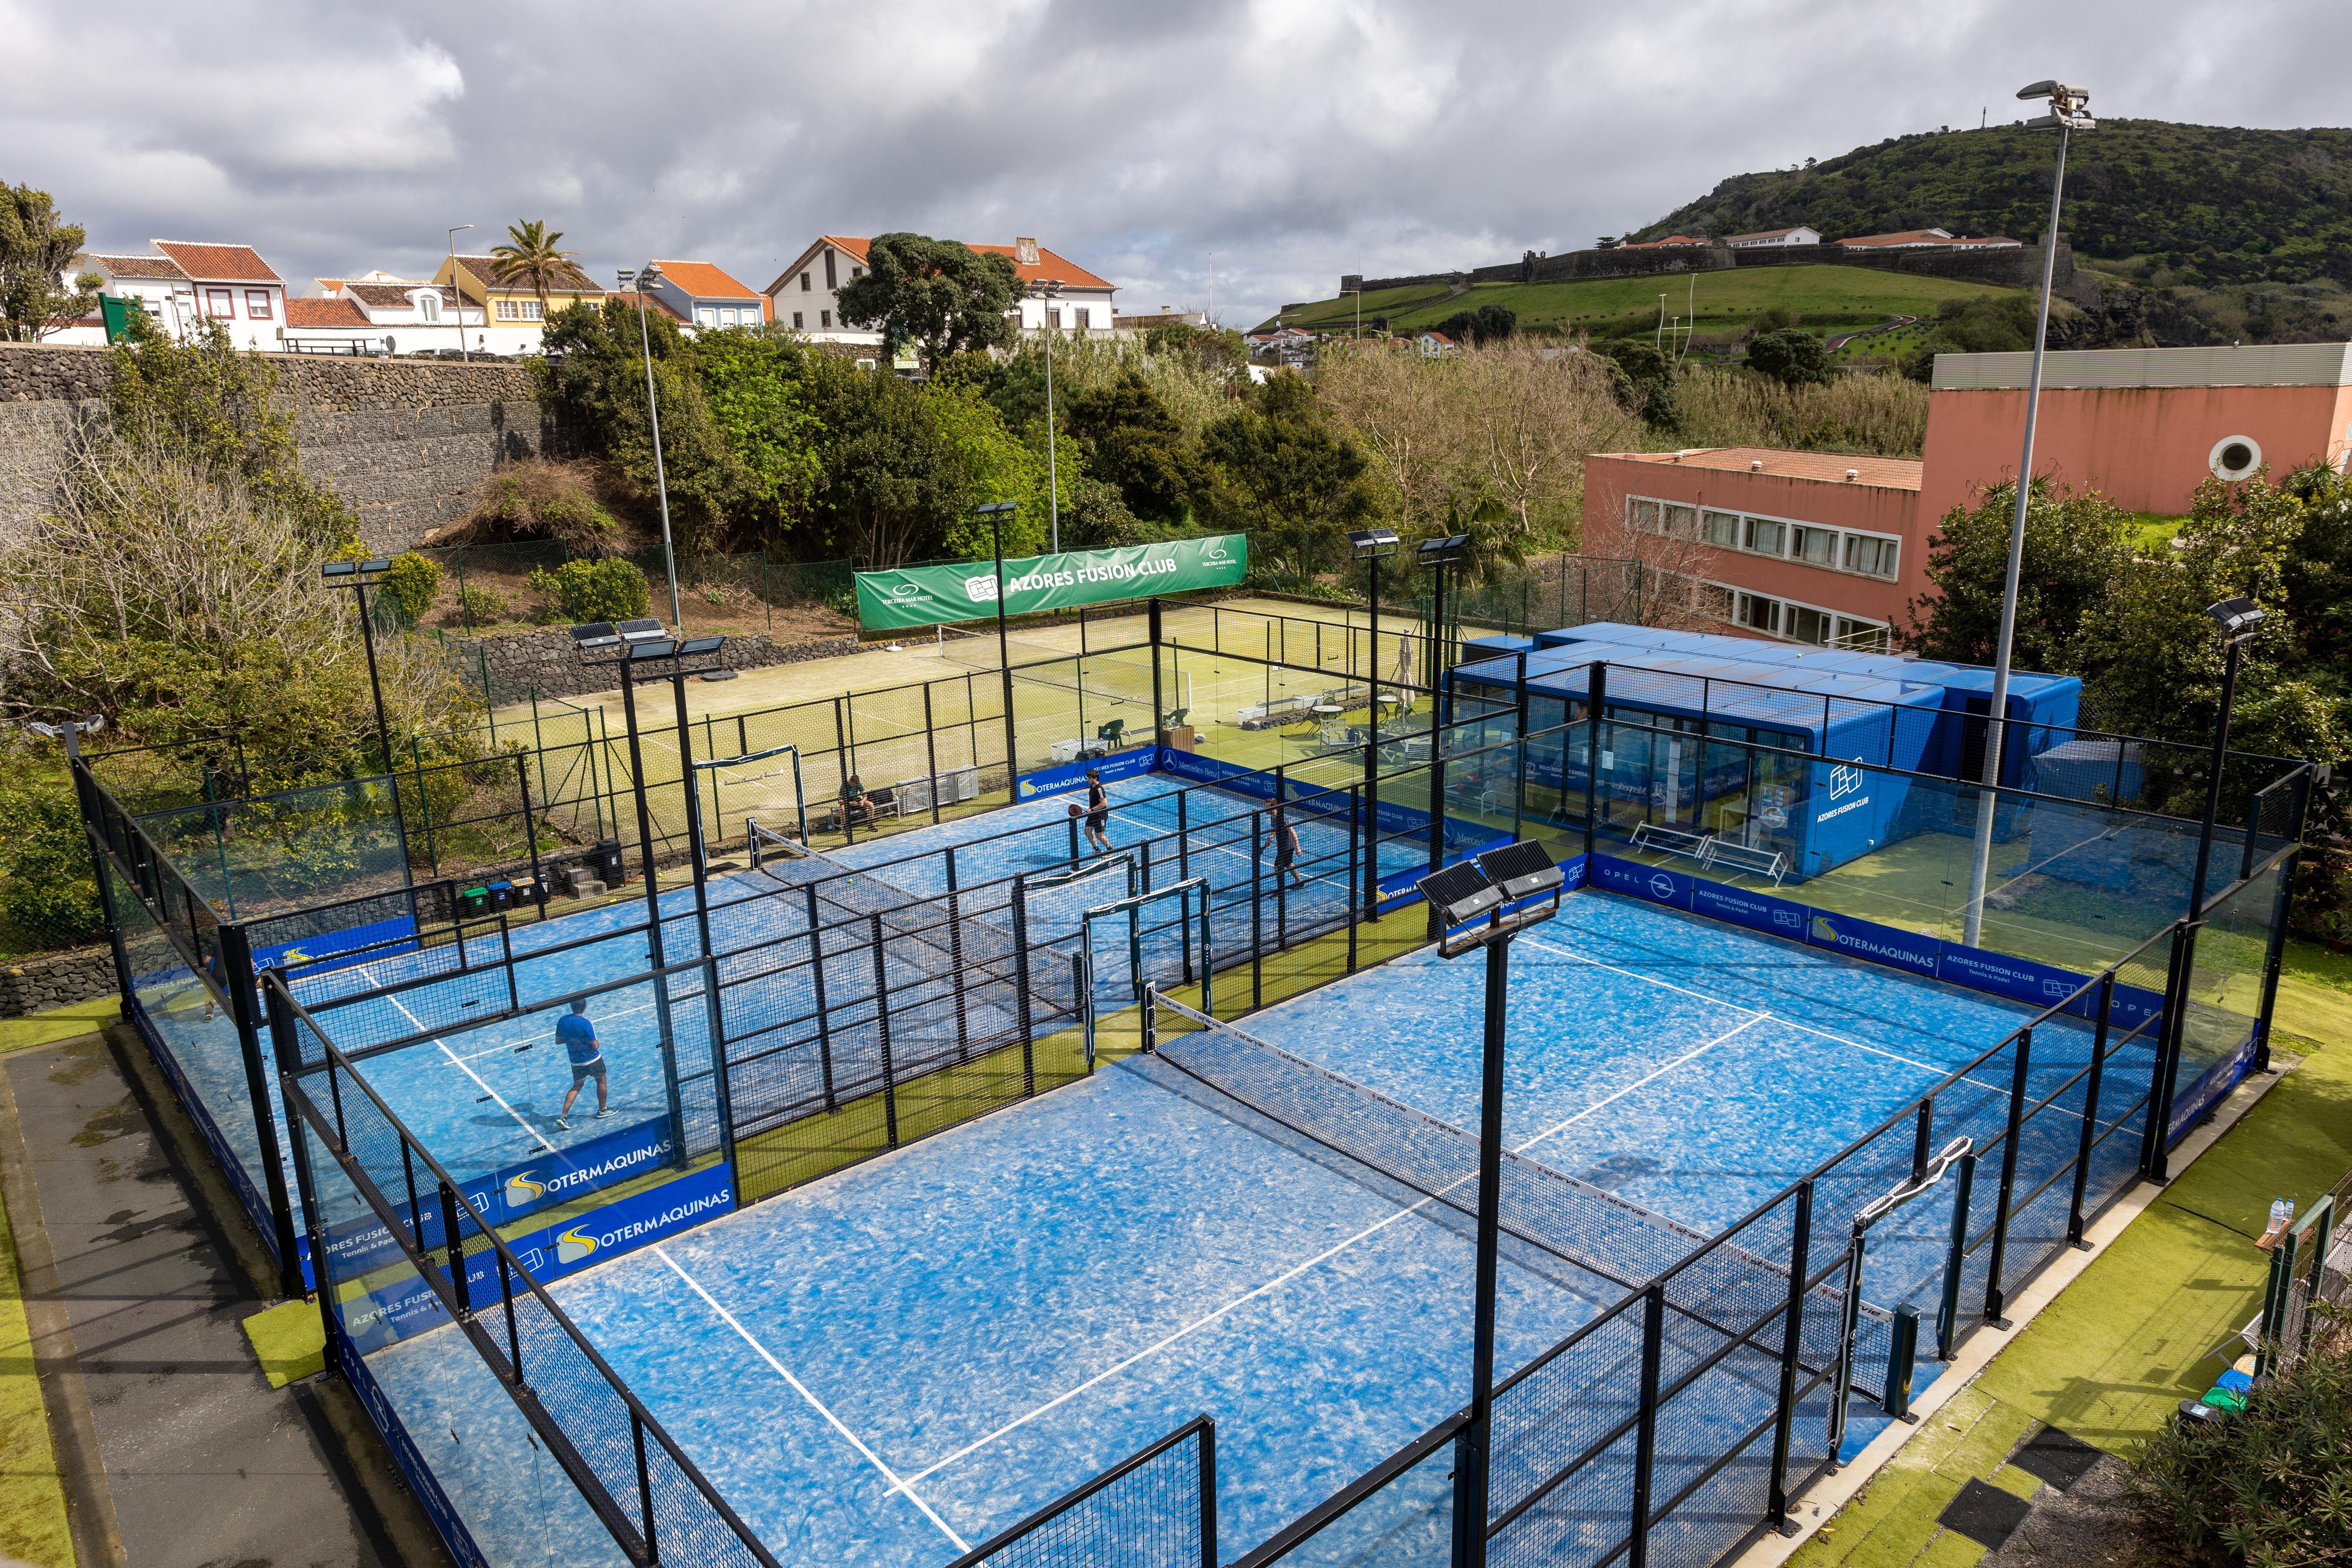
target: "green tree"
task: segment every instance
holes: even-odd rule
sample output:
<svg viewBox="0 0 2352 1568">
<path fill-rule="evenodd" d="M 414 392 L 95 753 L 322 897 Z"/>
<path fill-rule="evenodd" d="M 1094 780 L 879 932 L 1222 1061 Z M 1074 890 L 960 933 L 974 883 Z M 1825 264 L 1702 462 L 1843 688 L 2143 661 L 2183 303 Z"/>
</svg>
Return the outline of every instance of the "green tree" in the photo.
<svg viewBox="0 0 2352 1568">
<path fill-rule="evenodd" d="M 1782 329 L 1756 334 L 1749 342 L 1746 361 L 1751 368 L 1788 386 L 1827 384 L 1833 376 L 1831 363 L 1823 341 L 1811 333 L 1798 329 Z"/>
<path fill-rule="evenodd" d="M 1934 357 L 1940 353 L 2022 352 L 2031 349 L 2038 316 L 2038 302 L 2029 294 L 2014 292 L 1944 300 L 1920 345 L 1902 359 L 1900 368 L 1906 377 L 1923 383 L 1931 381 Z"/>
<path fill-rule="evenodd" d="M 851 554 L 863 568 L 883 568 L 937 554 L 946 530 L 962 521 L 968 491 L 956 452 L 921 386 L 894 375 L 861 371 L 831 355 L 812 360 L 811 391 L 820 426 L 823 481 L 816 500 L 832 546 Z"/>
<path fill-rule="evenodd" d="M 421 623 L 437 595 L 443 574 L 442 565 L 430 558 L 413 551 L 393 556 L 390 566 L 380 580 L 380 596 L 395 606 L 403 624 L 413 628 Z"/>
<path fill-rule="evenodd" d="M 1118 488 L 1129 509 L 1140 519 L 1167 521 L 1183 517 L 1211 478 L 1198 455 L 1185 444 L 1182 426 L 1139 373 L 1124 368 L 1111 384 L 1078 395 L 1065 405 L 1067 430 L 1086 447 L 1088 468 L 1097 478 Z"/>
<path fill-rule="evenodd" d="M 0 335 L 9 341 L 29 342 L 95 309 L 100 279 L 94 274 L 81 274 L 71 290 L 57 285 L 85 243 L 85 229 L 63 221 L 49 193 L 24 184 L 11 186 L 0 182 Z"/>
<path fill-rule="evenodd" d="M 552 410 L 565 437 L 580 449 L 607 458 L 650 508 L 659 479 L 666 479 L 674 531 L 686 548 L 700 552 L 717 549 L 725 542 L 736 517 L 758 494 L 758 484 L 731 448 L 706 395 L 692 346 L 667 316 L 646 315 L 641 327 L 638 310 L 609 297 L 600 304 L 578 303 L 556 313 L 545 325 L 546 353 L 533 363 L 542 405 Z M 657 477 L 646 397 L 646 351 L 649 344 L 659 410 L 663 474 Z"/>
<path fill-rule="evenodd" d="M 1489 303 L 1474 310 L 1457 311 L 1444 321 L 1438 330 L 1458 343 L 1483 345 L 1509 339 L 1516 331 L 1517 313 L 1500 304 Z"/>
<path fill-rule="evenodd" d="M 1010 500 L 1018 504 L 1013 524 L 1002 531 L 1007 555 L 1034 554 L 1044 547 L 1048 519 L 1045 456 L 1018 439 L 1007 428 L 998 411 L 970 384 L 931 384 L 922 391 L 961 487 L 961 499 L 943 520 L 938 549 L 944 553 L 970 559 L 991 555 L 995 531 L 971 516 L 970 509 L 982 503 Z"/>
<path fill-rule="evenodd" d="M 1672 435 L 1682 429 L 1683 415 L 1678 394 L 1678 375 L 1673 361 L 1654 345 L 1632 339 L 1618 339 L 1593 342 L 1591 351 L 1607 358 L 1616 369 L 1615 390 L 1622 405 L 1663 433 Z"/>
<path fill-rule="evenodd" d="M 1007 315 L 1020 289 L 1019 277 L 1010 258 L 999 253 L 977 253 L 961 244 L 899 231 L 877 237 L 868 245 L 866 272 L 838 290 L 837 306 L 845 324 L 881 330 L 892 353 L 913 343 L 928 374 L 950 355 L 1005 343 L 1013 338 L 1013 327 Z"/>
<path fill-rule="evenodd" d="M 2105 602 L 2130 558 L 2126 515 L 2098 491 L 2077 494 L 2037 478 L 2030 489 L 2012 656 L 2018 668 L 2082 675 L 2084 662 L 2074 643 L 2087 616 Z M 1911 603 L 1905 647 L 1927 658 L 1983 666 L 1995 661 L 2015 496 L 2012 485 L 1988 488 L 1976 508 L 1953 508 L 1930 535 L 1925 570 L 1931 592 Z"/>
<path fill-rule="evenodd" d="M 562 232 L 549 233 L 544 220 L 527 220 L 508 226 L 508 241 L 493 247 L 493 278 L 504 287 L 530 286 L 537 296 L 544 319 L 551 287 L 566 288 L 579 273 L 574 262 L 576 252 L 559 248 Z"/>
<path fill-rule="evenodd" d="M 806 389 L 808 350 L 784 335 L 754 330 L 732 329 L 701 334 L 692 346 L 695 370 L 719 432 L 741 471 L 743 496 L 765 512 L 772 531 L 785 531 L 820 483 L 820 428 Z"/>
<path fill-rule="evenodd" d="M 1259 392 L 1255 407 L 1237 410 L 1205 427 L 1201 452 L 1215 472 L 1205 510 L 1215 524 L 1253 533 L 1256 561 L 1284 563 L 1277 574 L 1296 582 L 1327 570 L 1341 558 L 1345 532 L 1369 521 L 1377 506 L 1366 477 L 1367 461 L 1353 443 L 1322 418 L 1312 385 L 1300 376 L 1271 379 Z"/>
</svg>

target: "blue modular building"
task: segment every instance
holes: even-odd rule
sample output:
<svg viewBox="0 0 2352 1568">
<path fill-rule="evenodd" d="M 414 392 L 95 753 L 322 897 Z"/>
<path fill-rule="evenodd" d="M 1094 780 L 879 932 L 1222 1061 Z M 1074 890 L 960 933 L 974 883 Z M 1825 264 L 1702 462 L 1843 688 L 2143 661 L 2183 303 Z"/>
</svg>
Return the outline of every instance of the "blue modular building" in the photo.
<svg viewBox="0 0 2352 1568">
<path fill-rule="evenodd" d="M 1969 831 L 1975 802 L 1934 779 L 1974 780 L 1981 775 L 1993 672 L 1982 668 L 1718 635 L 1600 623 L 1526 637 L 1472 640 L 1448 679 L 1454 691 L 1516 705 L 1523 670 L 1531 733 L 1585 720 L 1595 666 L 1604 667 L 1599 767 L 1604 826 L 1626 835 L 1643 823 L 1714 838 L 1776 862 L 1791 880 L 1819 874 L 1892 840 L 1923 831 Z M 2035 759 L 2077 742 L 2080 682 L 2072 678 L 2013 672 L 2005 710 L 2013 722 L 2002 750 L 2002 783 L 2016 787 L 2045 786 Z M 1591 765 L 1590 729 L 1574 729 L 1538 743 L 1529 761 L 1530 784 L 1553 787 L 1580 812 Z"/>
</svg>

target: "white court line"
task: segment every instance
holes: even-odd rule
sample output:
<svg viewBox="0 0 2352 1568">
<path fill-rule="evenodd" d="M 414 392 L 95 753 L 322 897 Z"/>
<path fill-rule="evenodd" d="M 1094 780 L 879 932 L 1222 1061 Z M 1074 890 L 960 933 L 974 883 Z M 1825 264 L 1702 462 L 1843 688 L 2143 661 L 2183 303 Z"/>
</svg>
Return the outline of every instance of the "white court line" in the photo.
<svg viewBox="0 0 2352 1568">
<path fill-rule="evenodd" d="M 970 1547 L 913 1489 L 912 1481 L 923 1479 L 919 1476 L 905 1480 L 859 1438 L 729 1311 L 722 1306 L 666 1251 L 657 1242 L 651 1248 L 681 1279 L 824 1420 L 890 1483 L 884 1495 L 903 1490 L 927 1518 L 946 1535 L 961 1553 Z"/>
<path fill-rule="evenodd" d="M 1475 1173 L 1387 1216 L 1337 1245 L 1196 1320 L 981 1438 L 950 1454 L 909 1479 L 908 1483 L 919 1481 L 1213 1323 L 1244 1305 L 1279 1288 L 1401 1219 L 1409 1217 L 1475 1177 Z M 1762 1019 L 1765 1015 L 1755 1015 L 1719 1037 L 1515 1148 L 1519 1152 L 1701 1055 Z"/>
<path fill-rule="evenodd" d="M 535 1141 L 550 1153 L 560 1155 L 561 1152 L 507 1101 L 438 1036 L 434 1036 L 434 1042 L 452 1062 L 470 1078 Z M 396 994 L 389 998 L 420 1032 L 428 1027 L 409 1009 Z M 366 965 L 356 966 L 364 973 Z"/>
</svg>

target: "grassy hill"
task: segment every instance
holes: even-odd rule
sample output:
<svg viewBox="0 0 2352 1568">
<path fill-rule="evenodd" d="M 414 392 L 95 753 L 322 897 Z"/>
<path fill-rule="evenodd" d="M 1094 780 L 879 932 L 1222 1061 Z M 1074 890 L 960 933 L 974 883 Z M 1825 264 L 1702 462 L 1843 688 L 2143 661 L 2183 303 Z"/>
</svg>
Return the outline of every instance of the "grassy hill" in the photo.
<svg viewBox="0 0 2352 1568">
<path fill-rule="evenodd" d="M 2199 289 L 2266 281 L 2291 285 L 2326 279 L 2352 285 L 2352 130 L 2245 130 L 2119 119 L 2072 141 L 2062 224 L 2080 261 L 2130 262 L 2123 270 L 2142 276 L 2162 269 L 2161 283 Z M 1926 226 L 2032 240 L 2045 224 L 2056 137 L 2006 126 L 1895 137 L 1800 170 L 1736 175 L 1628 238 L 1649 238 L 1677 231 L 1726 235 L 1808 223 L 1830 238 Z"/>
<path fill-rule="evenodd" d="M 1459 311 L 1497 303 L 1516 312 L 1520 329 L 1586 333 L 1598 337 L 1637 336 L 1653 332 L 1659 320 L 1661 293 L 1669 316 L 1696 313 L 1698 344 L 1727 343 L 1748 330 L 1763 310 L 1777 308 L 1787 312 L 1795 324 L 1829 333 L 1882 323 L 1894 315 L 1933 316 L 1943 300 L 2015 291 L 1978 284 L 1852 267 L 1802 266 L 1742 268 L 1689 275 L 1555 282 L 1478 284 L 1457 295 L 1443 285 L 1378 290 L 1363 296 L 1362 318 L 1367 326 L 1383 317 L 1394 332 L 1414 331 L 1436 325 Z M 1327 330 L 1350 328 L 1357 317 L 1353 296 L 1286 309 L 1276 319 L 1281 323 Z"/>
</svg>

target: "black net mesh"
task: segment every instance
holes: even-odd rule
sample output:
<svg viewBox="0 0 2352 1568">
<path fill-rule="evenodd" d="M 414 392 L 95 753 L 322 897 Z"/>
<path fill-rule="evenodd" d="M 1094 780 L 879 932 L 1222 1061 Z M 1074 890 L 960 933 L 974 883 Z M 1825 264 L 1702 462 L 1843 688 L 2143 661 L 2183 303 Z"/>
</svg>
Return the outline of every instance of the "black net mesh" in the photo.
<svg viewBox="0 0 2352 1568">
<path fill-rule="evenodd" d="M 957 1561 L 952 1568 L 1210 1568 L 1213 1562 L 1213 1427 L 1202 1416 Z"/>
</svg>

